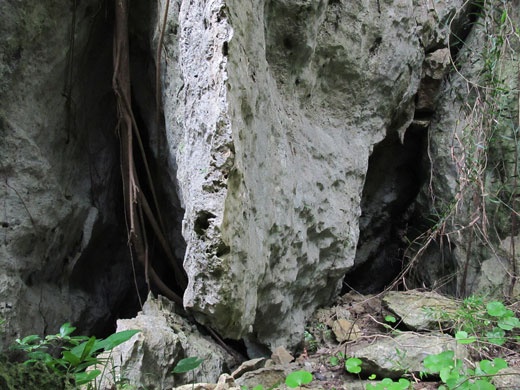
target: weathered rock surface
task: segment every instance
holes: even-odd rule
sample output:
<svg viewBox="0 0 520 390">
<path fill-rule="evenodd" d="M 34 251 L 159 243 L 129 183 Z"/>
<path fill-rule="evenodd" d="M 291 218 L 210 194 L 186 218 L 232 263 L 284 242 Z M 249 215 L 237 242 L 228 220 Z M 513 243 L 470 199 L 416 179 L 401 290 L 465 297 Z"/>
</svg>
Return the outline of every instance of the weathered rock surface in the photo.
<svg viewBox="0 0 520 390">
<path fill-rule="evenodd" d="M 418 272 L 415 279 L 409 280 L 419 286 L 433 287 L 442 284 L 443 292 L 450 294 L 468 295 L 473 292 L 492 293 L 496 296 L 518 294 L 519 288 L 513 290 L 511 273 L 518 265 L 518 260 L 501 248 L 501 243 L 516 232 L 511 223 L 511 208 L 517 208 L 511 200 L 515 191 L 514 167 L 515 143 L 512 131 L 518 124 L 510 119 L 518 117 L 518 100 L 504 90 L 516 91 L 519 87 L 518 58 L 510 55 L 500 57 L 493 68 L 493 75 L 486 63 L 492 56 L 492 33 L 480 25 L 471 30 L 456 58 L 457 70 L 449 78 L 444 80 L 429 130 L 429 147 L 426 162 L 432 177 L 422 188 L 418 204 L 419 213 L 427 213 L 441 228 L 436 239 L 425 252 L 417 266 Z M 480 93 L 480 85 L 490 78 L 500 78 L 501 88 L 500 98 Z M 514 18 L 518 19 L 518 1 L 507 3 Z M 516 37 L 510 43 L 512 51 L 518 52 L 520 43 Z M 475 110 L 480 110 L 481 115 L 475 117 Z"/>
<path fill-rule="evenodd" d="M 492 383 L 497 387 L 495 388 L 499 389 L 520 390 L 520 368 L 507 368 L 500 371 L 500 375 L 493 378 Z"/>
<path fill-rule="evenodd" d="M 362 360 L 362 372 L 371 374 L 374 373 L 380 377 L 399 378 L 407 372 L 412 372 L 416 374 L 425 369 L 421 362 L 429 355 L 438 354 L 447 350 L 451 350 L 455 351 L 457 358 L 463 359 L 468 356 L 467 351 L 463 345 L 458 344 L 453 337 L 443 334 L 427 334 L 403 333 L 395 337 L 379 337 L 374 341 L 370 343 L 367 342 L 355 344 L 350 349 L 352 357 L 358 358 Z"/>
<path fill-rule="evenodd" d="M 0 165 L 2 209 L 0 217 L 0 318 L 7 320 L 1 336 L 11 341 L 17 335 L 55 333 L 64 322 L 73 322 L 84 331 L 91 332 L 114 314 L 131 284 L 131 271 L 125 242 L 116 213 L 119 208 L 117 141 L 114 134 L 115 118 L 112 111 L 111 74 L 111 42 L 105 38 L 112 31 L 106 19 L 98 18 L 98 0 L 76 1 L 51 0 L 42 2 L 22 1 L 0 1 Z"/>
<path fill-rule="evenodd" d="M 439 23 L 458 6 L 460 2 L 439 3 L 438 14 L 424 6 L 401 0 L 388 2 L 303 0 L 298 2 L 279 0 L 245 2 L 233 0 L 177 1 L 170 11 L 167 28 L 164 85 L 164 104 L 171 165 L 177 167 L 178 192 L 186 211 L 182 228 L 188 246 L 184 264 L 190 280 L 183 303 L 195 312 L 200 320 L 210 323 L 227 337 L 248 339 L 273 347 L 280 345 L 293 346 L 301 340 L 305 321 L 316 307 L 330 300 L 337 292 L 342 277 L 353 265 L 359 230 L 360 199 L 369 157 L 373 147 L 388 134 L 404 130 L 412 121 L 415 97 L 421 77 L 425 50 L 443 46 L 446 38 Z"/>
<path fill-rule="evenodd" d="M 123 375 L 133 385 L 162 389 L 172 387 L 176 384 L 192 382 L 194 377 L 197 381 L 213 383 L 217 381 L 221 373 L 227 371 L 234 362 L 232 358 L 228 353 L 209 338 L 201 335 L 194 325 L 190 325 L 187 321 L 175 313 L 174 305 L 163 296 L 156 299 L 150 296 L 143 307 L 143 311 L 134 319 L 118 320 L 117 331 L 136 329 L 142 330 L 130 340 L 117 347 L 112 351 L 111 358 L 115 367 L 108 366 L 109 372 L 115 371 L 116 377 Z M 194 356 L 205 360 L 198 368 L 186 374 L 179 374 L 173 375 L 172 371 L 178 361 L 184 358 Z M 103 385 L 109 387 L 114 381 L 108 374 Z"/>
<path fill-rule="evenodd" d="M 231 373 L 231 376 L 235 379 L 239 378 L 241 376 L 247 372 L 256 370 L 262 367 L 265 363 L 266 358 L 255 358 L 257 359 L 252 359 L 244 362 L 236 369 Z"/>
<path fill-rule="evenodd" d="M 443 325 L 449 326 L 449 322 L 446 315 L 455 314 L 459 306 L 456 301 L 452 300 L 434 292 L 424 292 L 416 290 L 401 292 L 393 291 L 386 294 L 382 301 L 384 306 L 390 311 L 400 317 L 404 325 L 413 330 L 438 330 Z"/>
</svg>

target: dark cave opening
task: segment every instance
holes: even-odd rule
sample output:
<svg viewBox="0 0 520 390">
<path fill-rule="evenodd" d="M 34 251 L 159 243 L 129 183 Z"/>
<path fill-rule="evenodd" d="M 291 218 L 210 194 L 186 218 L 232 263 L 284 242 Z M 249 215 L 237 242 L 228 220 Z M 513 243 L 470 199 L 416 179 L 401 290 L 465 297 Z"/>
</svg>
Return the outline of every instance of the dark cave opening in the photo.
<svg viewBox="0 0 520 390">
<path fill-rule="evenodd" d="M 427 168 L 423 157 L 427 149 L 427 129 L 411 125 L 405 133 L 404 143 L 401 143 L 397 132 L 393 132 L 377 145 L 369 159 L 369 166 L 361 199 L 360 235 L 357 248 L 354 268 L 345 276 L 343 293 L 352 290 L 365 294 L 378 293 L 386 287 L 399 275 L 403 265 L 403 254 L 409 242 L 409 227 L 414 217 L 414 202 L 427 176 Z"/>
<path fill-rule="evenodd" d="M 96 216 L 88 243 L 74 263 L 69 285 L 72 294 L 79 293 L 87 302 L 88 311 L 82 313 L 78 321 L 78 331 L 103 337 L 115 331 L 117 319 L 135 317 L 146 299 L 148 288 L 143 267 L 129 250 L 124 208 L 120 161 L 120 143 L 116 132 L 117 122 L 116 103 L 112 86 L 113 61 L 112 40 L 114 25 L 113 3 L 105 1 L 101 7 L 92 17 L 92 27 L 87 47 L 76 62 L 74 92 L 76 104 L 81 107 L 75 119 L 77 130 L 83 138 L 89 161 L 92 208 L 96 210 Z M 169 166 L 166 143 L 163 123 L 156 124 L 155 85 L 155 51 L 152 46 L 154 7 L 141 2 L 129 1 L 129 20 L 130 62 L 132 81 L 132 105 L 143 143 L 158 200 L 159 210 L 166 226 L 166 237 L 181 268 L 186 246 L 181 233 L 183 211 L 175 191 L 174 179 L 175 174 Z M 173 290 L 182 296 L 183 292 L 176 284 L 174 274 L 161 247 L 154 237 L 152 228 L 146 223 L 150 261 L 160 278 Z M 153 206 L 151 192 L 138 146 L 136 141 L 134 147 L 135 162 L 143 192 Z M 152 293 L 161 293 L 152 285 Z"/>
</svg>

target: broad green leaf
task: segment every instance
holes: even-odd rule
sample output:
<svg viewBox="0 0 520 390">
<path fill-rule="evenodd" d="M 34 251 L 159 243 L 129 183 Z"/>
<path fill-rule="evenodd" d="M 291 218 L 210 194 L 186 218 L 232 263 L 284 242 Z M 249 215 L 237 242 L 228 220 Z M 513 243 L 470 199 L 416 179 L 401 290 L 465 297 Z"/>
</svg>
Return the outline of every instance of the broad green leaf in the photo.
<svg viewBox="0 0 520 390">
<path fill-rule="evenodd" d="M 487 336 L 489 342 L 497 345 L 501 345 L 505 343 L 506 341 L 505 337 L 505 333 L 502 329 L 495 327 L 492 332 L 487 332 L 486 334 L 486 338 Z"/>
<path fill-rule="evenodd" d="M 482 360 L 479 364 L 480 367 L 482 371 L 489 375 L 493 375 L 498 373 L 501 369 L 507 368 L 507 364 L 506 361 L 500 358 L 495 358 L 492 362 L 488 360 Z"/>
<path fill-rule="evenodd" d="M 96 339 L 93 335 L 86 343 L 81 355 L 80 360 L 81 361 L 85 360 L 89 355 L 90 357 L 93 348 L 96 341 Z"/>
<path fill-rule="evenodd" d="M 127 330 L 118 332 L 109 336 L 105 339 L 100 341 L 96 346 L 96 348 L 102 348 L 106 351 L 111 350 L 117 346 L 127 341 L 131 338 L 136 334 L 142 331 L 139 330 Z"/>
<path fill-rule="evenodd" d="M 518 318 L 514 317 L 506 317 L 498 321 L 497 325 L 502 329 L 507 330 L 511 330 L 515 328 L 520 328 L 520 321 Z"/>
<path fill-rule="evenodd" d="M 72 326 L 71 327 L 71 323 L 64 323 L 60 328 L 60 333 L 61 337 L 65 337 L 70 335 L 76 328 Z"/>
<path fill-rule="evenodd" d="M 454 366 L 454 360 L 453 362 L 454 352 L 452 351 L 445 351 L 441 353 L 436 355 L 431 355 L 425 358 L 423 361 L 424 366 L 433 373 L 438 373 L 444 368 L 450 368 Z"/>
<path fill-rule="evenodd" d="M 412 383 L 408 380 L 403 378 L 400 378 L 398 382 L 396 383 L 399 387 L 399 389 L 404 390 L 409 388 L 411 384 Z"/>
<path fill-rule="evenodd" d="M 377 375 L 376 377 L 376 374 L 372 374 L 368 377 L 369 380 L 373 380 L 376 379 Z"/>
<path fill-rule="evenodd" d="M 95 378 L 101 374 L 101 370 L 92 370 L 92 371 L 77 373 L 75 375 L 75 381 L 78 386 L 84 385 L 90 382 L 95 379 Z"/>
<path fill-rule="evenodd" d="M 493 301 L 493 302 L 488 303 L 486 307 L 487 311 L 488 314 L 495 317 L 501 317 L 505 315 L 507 311 L 503 303 L 497 301 Z"/>
<path fill-rule="evenodd" d="M 80 358 L 71 352 L 69 351 L 63 351 L 63 359 L 67 362 L 72 366 L 74 367 L 80 364 L 81 362 Z"/>
<path fill-rule="evenodd" d="M 361 372 L 361 367 L 359 366 L 363 363 L 362 362 L 360 359 L 356 358 L 348 358 L 345 363 L 345 367 L 348 372 L 356 374 Z"/>
<path fill-rule="evenodd" d="M 37 335 L 31 335 L 23 338 L 20 342 L 22 344 L 29 344 L 37 340 L 40 340 L 40 337 Z"/>
<path fill-rule="evenodd" d="M 475 342 L 476 340 L 475 336 L 468 336 L 468 333 L 464 331 L 458 331 L 455 336 L 456 339 L 458 343 L 463 344 L 469 344 Z"/>
<path fill-rule="evenodd" d="M 263 385 L 258 385 L 252 388 L 254 389 L 251 390 L 264 390 L 264 389 Z"/>
<path fill-rule="evenodd" d="M 471 390 L 496 390 L 496 388 L 494 385 L 487 381 L 486 380 L 478 379 L 471 385 Z"/>
<path fill-rule="evenodd" d="M 173 370 L 173 373 L 185 373 L 195 369 L 196 368 L 203 362 L 203 359 L 199 359 L 198 357 L 188 357 L 190 358 L 186 358 L 179 361 Z"/>
<path fill-rule="evenodd" d="M 395 317 L 391 315 L 387 315 L 386 317 L 385 315 L 385 321 L 392 323 L 398 322 L 397 321 Z"/>
<path fill-rule="evenodd" d="M 312 374 L 306 371 L 295 371 L 287 376 L 286 381 L 286 385 L 291 388 L 295 388 L 300 386 L 303 384 L 307 384 L 311 382 L 313 378 Z"/>
</svg>

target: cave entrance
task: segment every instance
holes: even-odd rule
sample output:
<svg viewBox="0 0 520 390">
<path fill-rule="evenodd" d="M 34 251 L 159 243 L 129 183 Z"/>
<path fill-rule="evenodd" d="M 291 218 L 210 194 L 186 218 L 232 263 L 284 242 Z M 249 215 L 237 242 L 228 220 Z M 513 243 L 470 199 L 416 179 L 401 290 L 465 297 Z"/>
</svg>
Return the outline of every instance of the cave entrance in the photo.
<svg viewBox="0 0 520 390">
<path fill-rule="evenodd" d="M 92 19 L 92 26 L 87 47 L 74 61 L 74 103 L 79 108 L 74 118 L 76 130 L 81 136 L 89 159 L 92 220 L 90 236 L 83 240 L 89 243 L 81 250 L 81 255 L 74 263 L 69 283 L 70 292 L 87 301 L 87 309 L 76 322 L 80 332 L 103 337 L 115 331 L 116 319 L 135 317 L 146 299 L 148 289 L 145 270 L 129 246 L 121 173 L 121 143 L 116 131 L 118 124 L 117 104 L 113 89 L 113 42 L 115 18 L 114 2 L 106 0 L 100 3 L 100 8 L 90 10 Z M 129 48 L 129 64 L 131 79 L 130 101 L 136 124 L 139 130 L 148 165 L 147 170 L 137 142 L 132 146 L 135 168 L 142 192 L 149 201 L 154 213 L 159 214 L 164 222 L 164 237 L 176 262 L 181 268 L 186 245 L 181 234 L 183 211 L 175 189 L 175 172 L 169 161 L 163 116 L 157 124 L 155 97 L 155 50 L 153 46 L 156 6 L 145 2 L 130 1 L 128 22 Z M 176 282 L 172 268 L 149 220 L 143 224 L 147 242 L 149 263 L 166 286 L 182 297 L 183 291 Z M 148 170 L 154 184 L 158 207 L 151 201 L 152 197 L 147 172 Z M 154 294 L 163 293 L 151 282 L 151 290 Z"/>
<path fill-rule="evenodd" d="M 413 125 L 406 132 L 403 144 L 394 130 L 375 147 L 369 159 L 369 165 L 361 200 L 360 235 L 357 248 L 354 268 L 345 276 L 343 293 L 352 289 L 364 294 L 379 293 L 399 275 L 403 265 L 403 254 L 409 243 L 409 233 L 413 218 L 414 202 L 427 176 L 427 161 L 424 157 L 427 149 L 427 129 Z"/>
</svg>

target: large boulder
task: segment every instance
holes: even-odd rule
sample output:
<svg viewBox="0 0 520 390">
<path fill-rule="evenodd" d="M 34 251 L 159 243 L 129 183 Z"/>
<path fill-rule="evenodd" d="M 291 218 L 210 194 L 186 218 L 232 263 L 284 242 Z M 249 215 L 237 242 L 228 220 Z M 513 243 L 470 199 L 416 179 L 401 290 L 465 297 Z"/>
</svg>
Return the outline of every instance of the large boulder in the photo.
<svg viewBox="0 0 520 390">
<path fill-rule="evenodd" d="M 413 373 L 418 375 L 420 371 L 426 371 L 422 361 L 430 355 L 435 355 L 450 349 L 455 352 L 457 358 L 462 359 L 468 357 L 468 352 L 465 346 L 458 344 L 454 338 L 445 334 L 421 334 L 406 332 L 394 337 L 378 337 L 370 342 L 364 341 L 353 345 L 350 350 L 350 355 L 362 361 L 362 372 L 368 374 L 375 374 L 380 377 L 398 378 L 407 373 Z"/>
<path fill-rule="evenodd" d="M 156 300 L 150 295 L 140 313 L 133 319 L 117 320 L 117 331 L 136 330 L 141 330 L 129 340 L 112 350 L 110 354 L 105 353 L 104 357 L 108 357 L 109 364 L 105 369 L 107 373 L 102 380 L 102 386 L 109 387 L 120 378 L 124 378 L 129 384 L 154 389 L 164 389 L 190 382 L 216 382 L 222 372 L 228 371 L 234 363 L 234 358 L 208 336 L 203 336 L 196 327 L 174 312 L 174 304 L 161 296 Z M 180 360 L 189 357 L 197 357 L 204 360 L 198 368 L 185 374 L 173 374 L 173 369 Z"/>
<path fill-rule="evenodd" d="M 391 291 L 384 296 L 382 301 L 384 306 L 390 311 L 398 316 L 404 325 L 413 330 L 433 330 L 441 328 L 443 325 L 448 326 L 453 325 L 453 320 L 450 321 L 449 316 L 455 316 L 460 305 L 454 300 L 443 296 L 435 292 L 426 292 L 415 290 L 402 292 L 396 291 Z"/>
<path fill-rule="evenodd" d="M 184 265 L 190 279 L 183 302 L 202 321 L 211 324 L 226 337 L 247 339 L 250 344 L 257 342 L 273 348 L 280 345 L 292 347 L 301 341 L 305 323 L 315 308 L 328 302 L 337 294 L 344 274 L 353 266 L 359 232 L 360 201 L 370 154 L 374 146 L 389 134 L 404 133 L 414 116 L 414 100 L 421 78 L 425 53 L 446 45 L 445 21 L 462 2 L 439 2 L 438 11 L 404 0 L 373 2 L 367 1 L 269 0 L 241 1 L 237 0 L 177 1 L 170 6 L 165 37 L 163 95 L 170 163 L 177 171 L 177 189 L 184 209 L 183 232 L 187 246 Z M 162 0 L 160 13 L 166 7 Z"/>
</svg>

